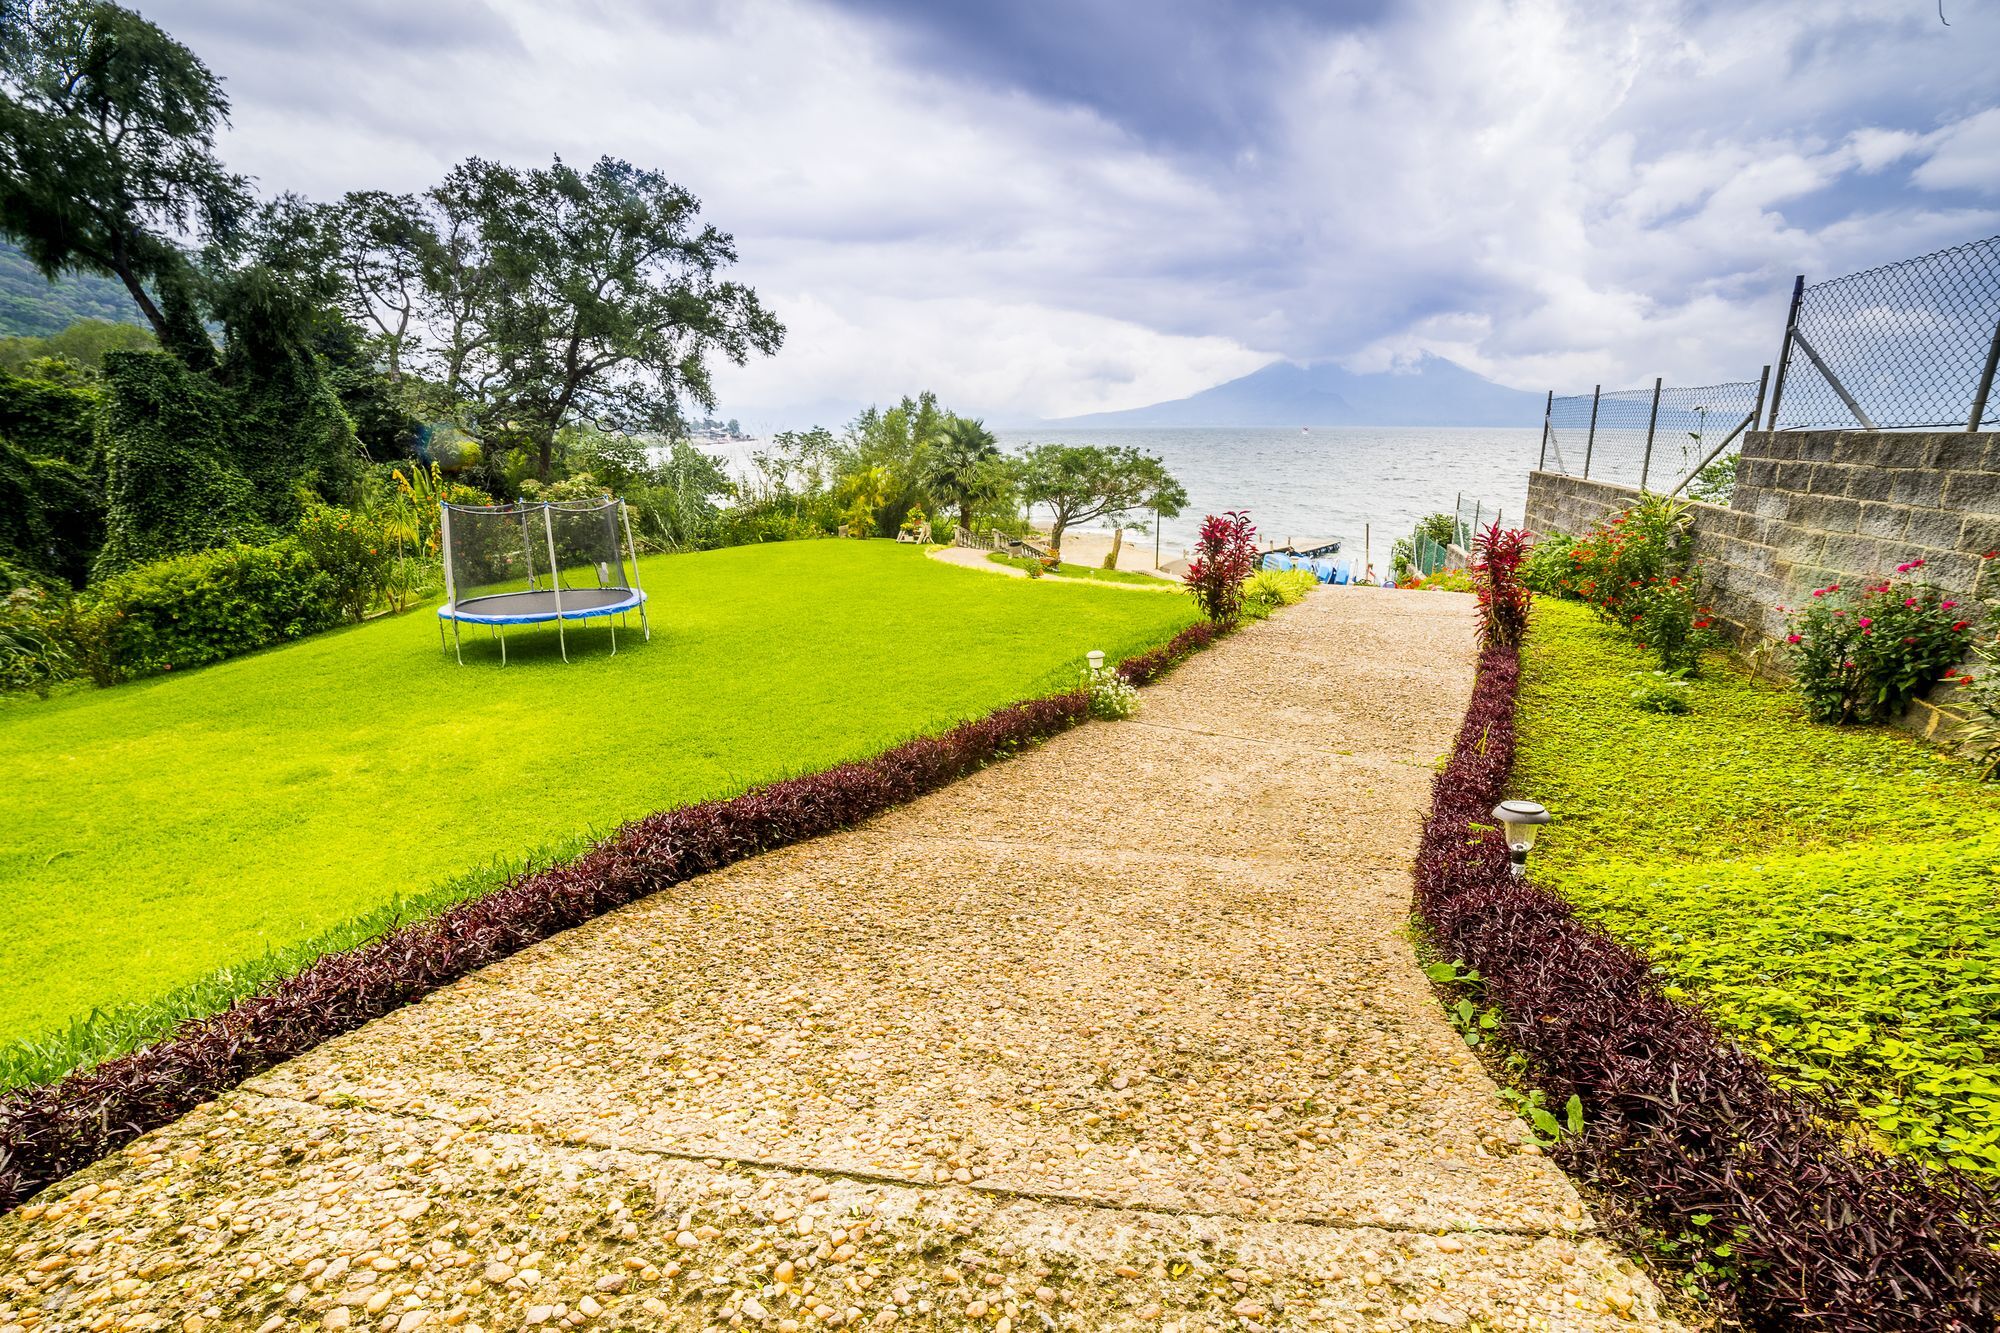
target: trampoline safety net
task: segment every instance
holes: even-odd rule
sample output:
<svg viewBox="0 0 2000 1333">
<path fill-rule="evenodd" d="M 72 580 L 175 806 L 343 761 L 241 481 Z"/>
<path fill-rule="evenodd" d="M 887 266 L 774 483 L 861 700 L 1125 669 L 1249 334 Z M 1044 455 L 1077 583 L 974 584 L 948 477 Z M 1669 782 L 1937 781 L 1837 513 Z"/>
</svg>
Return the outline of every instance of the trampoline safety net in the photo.
<svg viewBox="0 0 2000 1333">
<path fill-rule="evenodd" d="M 622 501 L 609 498 L 601 501 L 560 502 L 482 507 L 446 505 L 446 571 L 450 602 L 455 606 L 503 593 L 592 593 L 605 589 L 627 590 L 632 587 L 623 528 Z M 585 595 L 569 600 L 568 605 L 577 609 L 599 599 Z"/>
</svg>

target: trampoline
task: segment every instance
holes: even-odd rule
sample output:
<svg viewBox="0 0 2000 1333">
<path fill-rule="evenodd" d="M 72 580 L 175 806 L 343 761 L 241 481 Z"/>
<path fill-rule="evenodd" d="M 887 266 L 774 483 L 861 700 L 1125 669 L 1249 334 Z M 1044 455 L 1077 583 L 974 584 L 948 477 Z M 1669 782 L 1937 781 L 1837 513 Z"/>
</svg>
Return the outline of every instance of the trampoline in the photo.
<svg viewBox="0 0 2000 1333">
<path fill-rule="evenodd" d="M 621 499 L 529 503 L 492 506 L 442 505 L 442 539 L 447 598 L 438 611 L 442 648 L 445 622 L 450 622 L 454 655 L 463 665 L 462 625 L 485 626 L 498 642 L 503 666 L 506 662 L 506 627 L 554 623 L 563 659 L 567 661 L 566 623 L 604 619 L 615 656 L 617 622 L 636 610 L 645 639 L 651 636 L 628 515 Z"/>
</svg>

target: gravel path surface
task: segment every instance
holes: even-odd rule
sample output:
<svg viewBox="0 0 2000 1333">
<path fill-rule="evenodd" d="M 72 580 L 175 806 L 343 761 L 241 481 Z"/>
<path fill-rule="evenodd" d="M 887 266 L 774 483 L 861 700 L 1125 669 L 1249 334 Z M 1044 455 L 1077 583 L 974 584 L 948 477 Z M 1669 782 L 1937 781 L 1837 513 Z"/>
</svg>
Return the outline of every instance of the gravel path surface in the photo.
<svg viewBox="0 0 2000 1333">
<path fill-rule="evenodd" d="M 1405 938 L 1410 858 L 1435 758 L 1448 748 L 1471 681 L 1469 598 L 1340 588 L 1241 633 L 1146 691 L 1138 720 L 1087 727 L 852 832 L 772 854 L 666 892 L 538 946 L 266 1075 L 0 1219 L 0 1333 L 48 1329 L 766 1328 L 1203 1329 L 1669 1328 L 1647 1281 L 1600 1237 L 1567 1179 L 1537 1152 L 1437 1009 Z"/>
</svg>

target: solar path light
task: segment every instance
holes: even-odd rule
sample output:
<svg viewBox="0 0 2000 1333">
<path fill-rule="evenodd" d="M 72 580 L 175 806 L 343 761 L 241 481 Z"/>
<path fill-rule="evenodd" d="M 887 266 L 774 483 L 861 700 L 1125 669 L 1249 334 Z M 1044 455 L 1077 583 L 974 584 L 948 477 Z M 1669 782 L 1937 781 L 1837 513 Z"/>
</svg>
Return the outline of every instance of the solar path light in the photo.
<svg viewBox="0 0 2000 1333">
<path fill-rule="evenodd" d="M 1492 814 L 1503 826 L 1510 853 L 1510 874 L 1515 877 L 1524 876 L 1526 861 L 1541 825 L 1551 822 L 1552 816 L 1540 803 L 1524 800 L 1506 800 L 1494 807 Z"/>
<path fill-rule="evenodd" d="M 1086 655 L 1090 675 L 1094 678 L 1101 674 L 1104 668 L 1105 654 L 1100 650 L 1091 650 Z"/>
</svg>

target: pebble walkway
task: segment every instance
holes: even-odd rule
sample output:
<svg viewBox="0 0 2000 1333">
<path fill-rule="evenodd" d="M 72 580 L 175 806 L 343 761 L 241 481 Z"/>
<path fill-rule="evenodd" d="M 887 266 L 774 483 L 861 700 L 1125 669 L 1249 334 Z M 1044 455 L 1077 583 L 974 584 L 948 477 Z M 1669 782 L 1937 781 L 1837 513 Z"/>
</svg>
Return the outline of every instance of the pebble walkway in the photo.
<svg viewBox="0 0 2000 1333">
<path fill-rule="evenodd" d="M 1602 1238 L 1566 1177 L 1532 1147 L 1429 993 L 1406 936 L 1411 857 L 1436 758 L 1448 749 L 1471 684 L 1469 598 L 1339 588 L 1248 629 L 1146 690 L 1137 720 L 1092 724 L 852 832 L 774 853 L 669 891 L 547 942 L 259 1078 L 0 1218 L 0 1330 L 360 1330 L 977 1328 L 993 1333 L 1051 1329 L 1617 1329 L 1670 1327 L 1648 1282 Z"/>
</svg>

